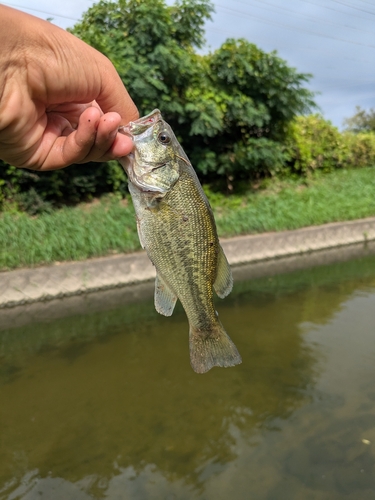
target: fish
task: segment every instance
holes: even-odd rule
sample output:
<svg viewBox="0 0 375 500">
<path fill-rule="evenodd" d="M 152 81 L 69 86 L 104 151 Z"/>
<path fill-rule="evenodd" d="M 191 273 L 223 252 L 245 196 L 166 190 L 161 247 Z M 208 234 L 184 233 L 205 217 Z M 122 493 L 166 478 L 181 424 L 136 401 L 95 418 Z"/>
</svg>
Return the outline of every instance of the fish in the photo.
<svg viewBox="0 0 375 500">
<path fill-rule="evenodd" d="M 219 320 L 214 304 L 214 291 L 222 299 L 231 292 L 233 284 L 232 272 L 218 238 L 213 212 L 192 165 L 169 125 L 163 119 L 160 111 L 156 109 L 149 114 L 122 127 L 119 131 L 131 137 L 134 145 L 133 152 L 119 160 L 128 177 L 128 185 L 135 210 L 139 240 L 156 269 L 154 301 L 156 311 L 165 316 L 172 315 L 176 303 L 179 299 L 188 317 L 190 361 L 193 370 L 198 373 L 205 373 L 215 366 L 228 367 L 241 363 L 241 356 Z"/>
</svg>

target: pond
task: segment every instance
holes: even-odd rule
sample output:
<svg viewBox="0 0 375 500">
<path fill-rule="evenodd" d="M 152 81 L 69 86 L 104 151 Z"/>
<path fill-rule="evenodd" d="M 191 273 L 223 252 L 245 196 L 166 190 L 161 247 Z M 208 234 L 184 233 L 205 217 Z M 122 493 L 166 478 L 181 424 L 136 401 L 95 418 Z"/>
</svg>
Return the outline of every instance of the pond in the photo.
<svg viewBox="0 0 375 500">
<path fill-rule="evenodd" d="M 221 319 L 242 355 L 243 362 L 239 367 L 224 369 L 215 368 L 205 375 L 195 374 L 189 364 L 187 319 L 180 306 L 170 319 L 158 315 L 153 307 L 150 285 L 138 288 L 138 301 L 125 300 L 124 289 L 80 298 L 76 308 L 67 299 L 40 306 L 37 313 L 21 308 L 16 311 L 4 311 L 0 328 L 0 500 L 83 500 L 98 499 L 121 500 L 174 499 L 224 500 L 375 499 L 375 256 L 364 251 L 356 259 L 259 277 L 236 282 L 232 295 L 217 303 Z M 244 268 L 236 271 L 236 275 L 249 275 Z"/>
</svg>

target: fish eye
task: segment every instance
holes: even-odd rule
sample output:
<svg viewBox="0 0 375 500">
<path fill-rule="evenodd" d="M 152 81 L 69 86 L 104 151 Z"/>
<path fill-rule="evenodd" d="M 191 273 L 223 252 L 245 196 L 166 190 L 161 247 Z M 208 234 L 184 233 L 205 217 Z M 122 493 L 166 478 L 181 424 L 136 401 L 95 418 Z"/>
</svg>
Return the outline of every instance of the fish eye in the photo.
<svg viewBox="0 0 375 500">
<path fill-rule="evenodd" d="M 165 145 L 170 143 L 171 141 L 171 137 L 165 132 L 160 132 L 158 136 L 158 140 L 160 143 Z"/>
</svg>

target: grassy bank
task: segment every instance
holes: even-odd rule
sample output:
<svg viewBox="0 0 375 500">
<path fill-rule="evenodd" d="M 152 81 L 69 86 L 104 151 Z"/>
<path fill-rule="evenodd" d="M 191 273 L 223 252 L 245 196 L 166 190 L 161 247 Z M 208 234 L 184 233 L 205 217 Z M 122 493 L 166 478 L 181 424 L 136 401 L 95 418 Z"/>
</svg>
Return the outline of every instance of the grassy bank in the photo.
<svg viewBox="0 0 375 500">
<path fill-rule="evenodd" d="M 321 174 L 305 179 L 283 181 L 272 178 L 265 187 L 249 193 L 242 198 L 225 201 L 222 209 L 218 207 L 216 211 L 218 228 L 220 235 L 225 236 L 271 231 L 278 231 L 338 221 L 352 220 L 366 217 L 375 216 L 375 168 L 365 168 L 356 170 L 338 170 L 328 174 Z"/>
<path fill-rule="evenodd" d="M 343 170 L 302 180 L 289 180 L 271 179 L 241 195 L 226 196 L 206 190 L 214 210 L 220 236 L 229 236 L 267 231 L 278 231 L 342 220 L 351 220 L 375 215 L 375 168 L 364 168 L 356 170 Z M 107 197 L 99 201 L 71 208 L 66 208 L 35 217 L 15 212 L 5 212 L 0 215 L 0 266 L 2 270 L 67 260 L 78 260 L 120 252 L 135 251 L 139 246 L 133 209 L 130 201 Z"/>
</svg>

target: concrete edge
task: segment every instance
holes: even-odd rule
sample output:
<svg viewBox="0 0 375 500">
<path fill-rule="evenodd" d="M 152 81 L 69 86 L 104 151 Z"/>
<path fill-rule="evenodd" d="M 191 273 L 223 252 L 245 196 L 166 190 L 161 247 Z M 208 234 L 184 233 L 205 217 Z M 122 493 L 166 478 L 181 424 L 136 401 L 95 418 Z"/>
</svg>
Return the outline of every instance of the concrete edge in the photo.
<svg viewBox="0 0 375 500">
<path fill-rule="evenodd" d="M 89 293 L 78 294 L 67 297 L 29 303 L 15 307 L 7 307 L 0 309 L 0 333 L 5 330 L 20 327 L 32 323 L 44 323 L 70 316 L 90 314 L 94 312 L 108 311 L 147 300 L 153 309 L 153 303 L 154 283 L 152 279 L 141 283 Z M 309 253 L 298 254 L 286 257 L 261 261 L 236 266 L 232 269 L 235 283 L 245 280 L 252 280 L 264 277 L 269 277 L 316 267 L 329 265 L 370 256 L 375 256 L 375 240 L 366 244 L 360 243 L 331 248 Z"/>
<path fill-rule="evenodd" d="M 155 279 L 155 270 L 144 251 L 137 253 L 98 258 L 80 262 L 70 262 L 57 265 L 3 272 L 0 273 L 0 308 L 7 308 L 21 305 L 113 289 L 146 282 Z M 333 223 L 294 230 L 236 237 L 220 240 L 229 262 L 232 266 L 278 259 L 356 244 L 363 244 L 375 240 L 375 217 L 353 221 Z"/>
</svg>

